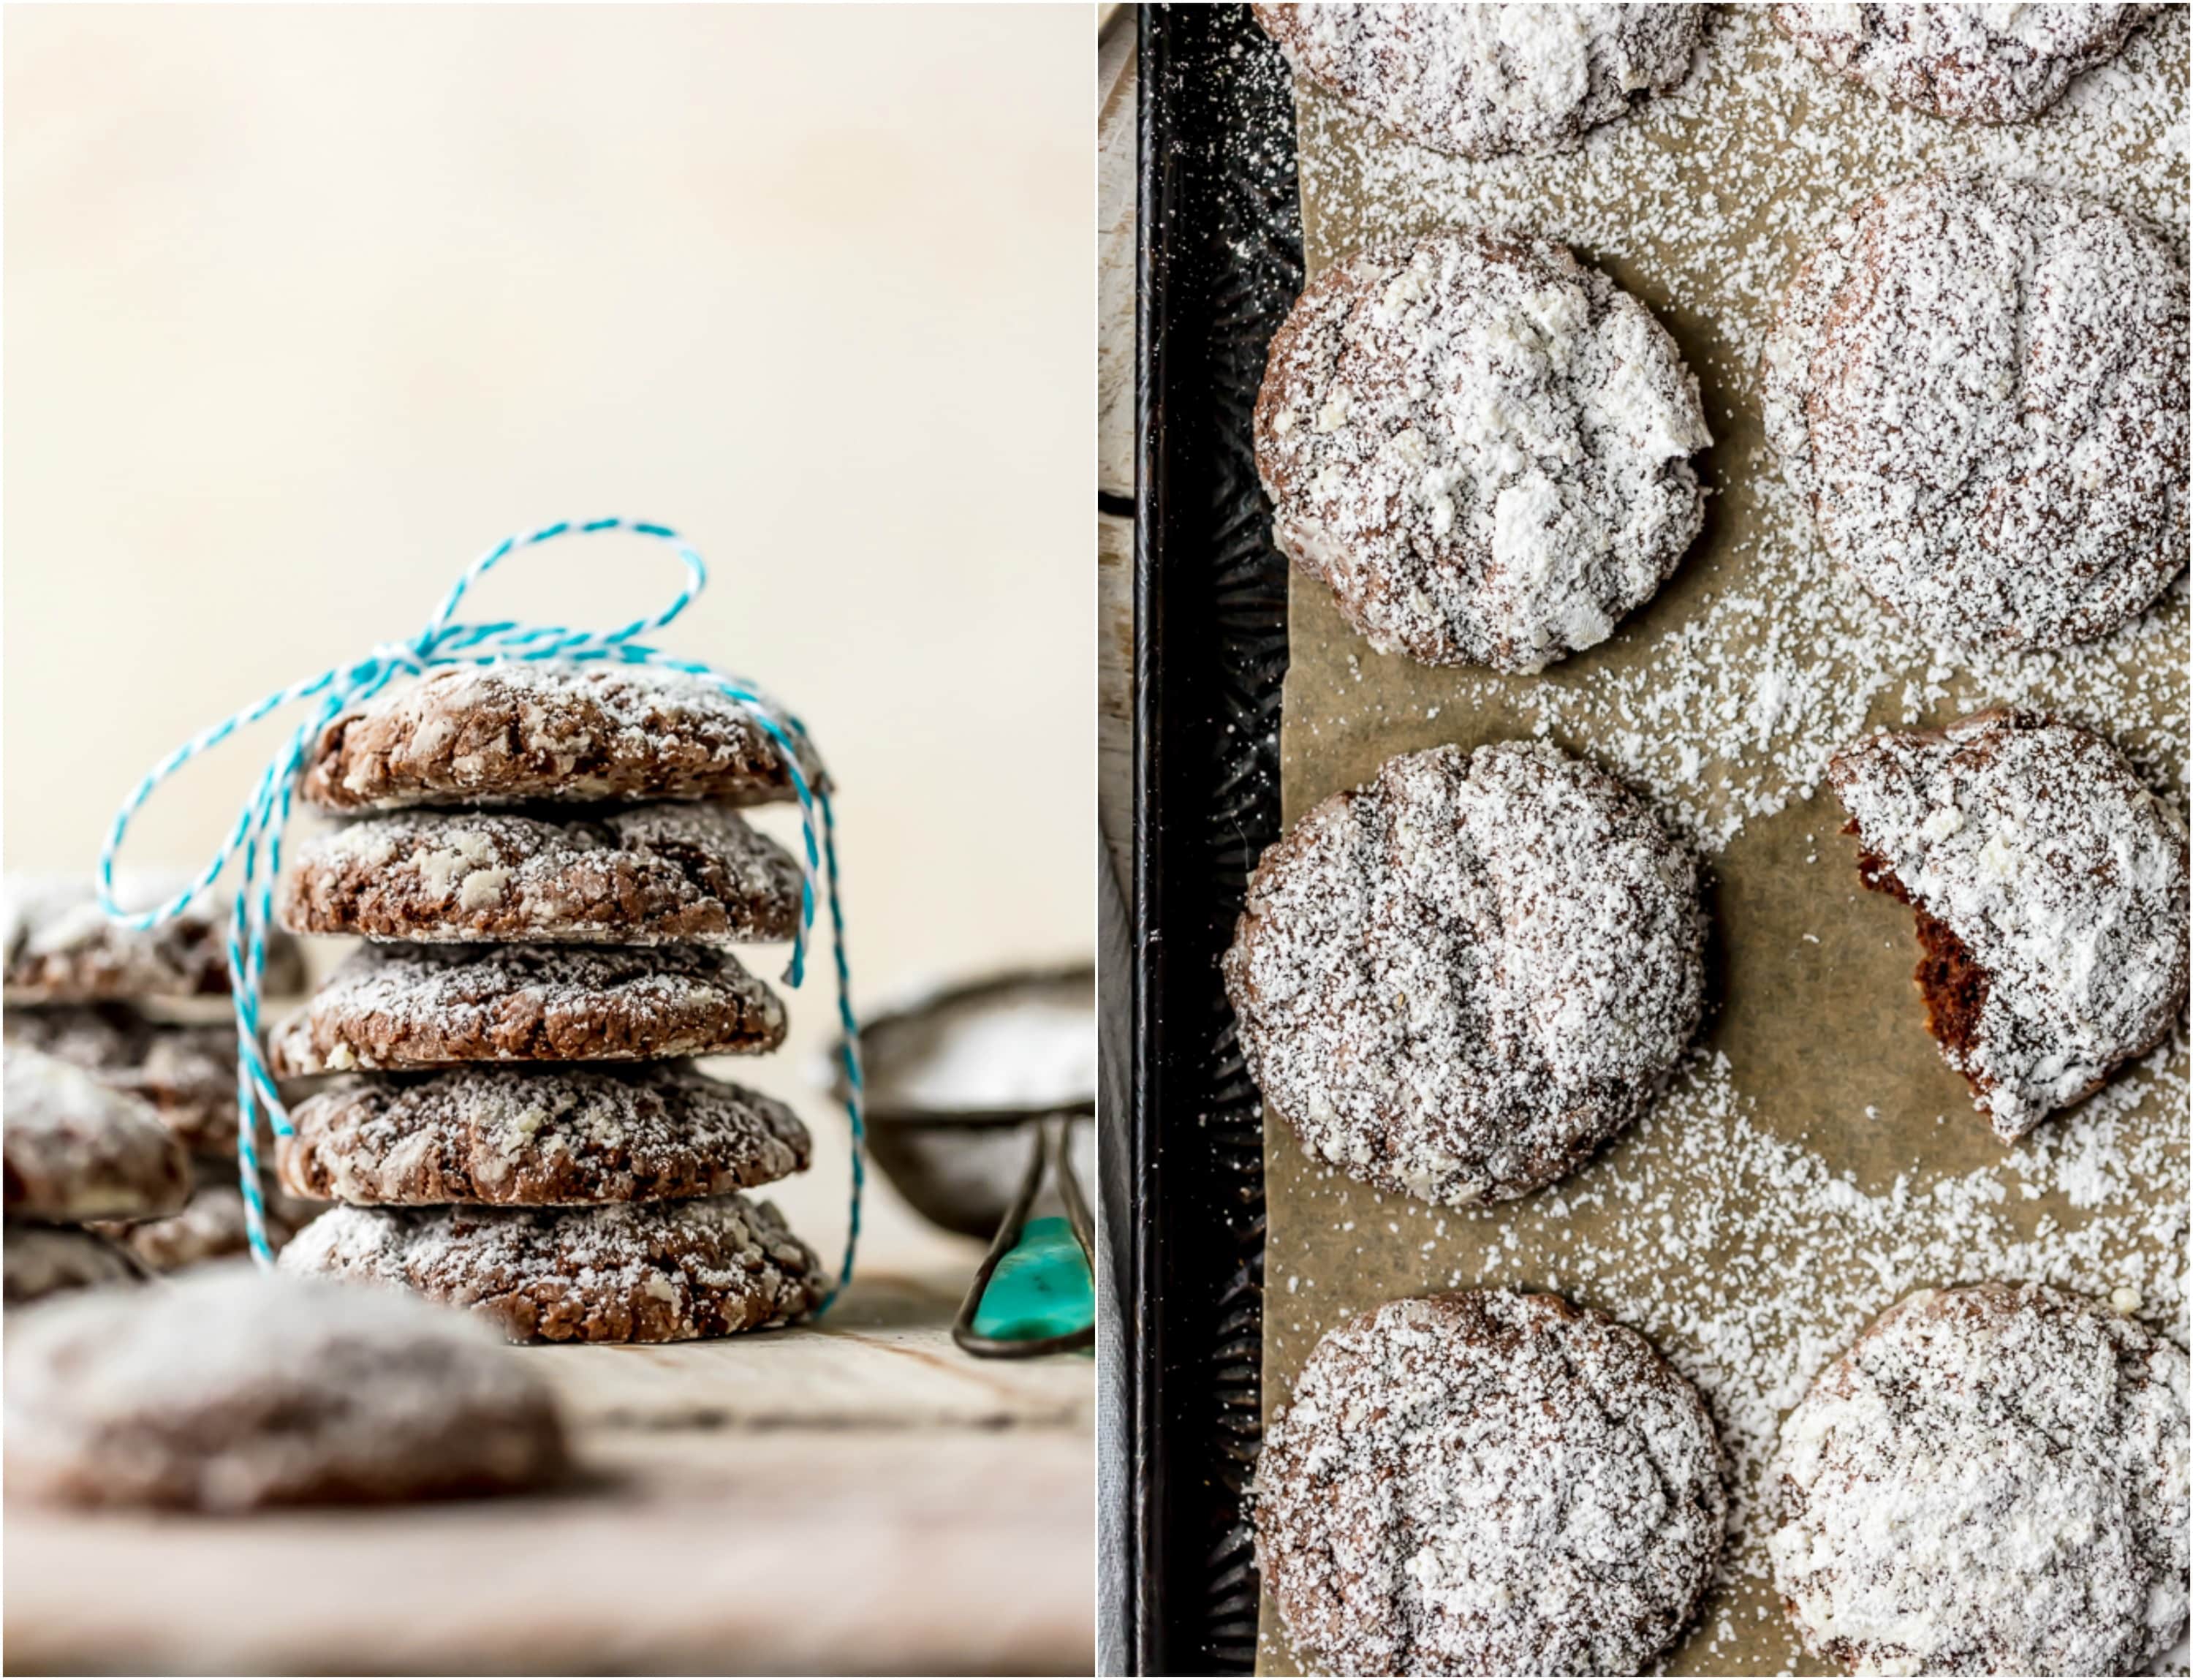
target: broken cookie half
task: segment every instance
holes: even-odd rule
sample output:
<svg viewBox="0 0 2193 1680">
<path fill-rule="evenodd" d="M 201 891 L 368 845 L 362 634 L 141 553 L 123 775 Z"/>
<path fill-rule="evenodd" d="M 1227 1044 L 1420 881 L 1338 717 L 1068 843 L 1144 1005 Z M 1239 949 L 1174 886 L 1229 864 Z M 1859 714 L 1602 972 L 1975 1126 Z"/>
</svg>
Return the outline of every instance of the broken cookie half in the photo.
<svg viewBox="0 0 2193 1680">
<path fill-rule="evenodd" d="M 2016 1140 L 2053 1112 L 2093 1092 L 2119 1065 L 2156 1046 L 2185 1005 L 2188 986 L 2187 836 L 2179 816 L 2146 787 L 2117 748 L 2091 731 L 2035 712 L 1996 709 L 1973 714 L 1938 731 L 1875 734 L 1834 757 L 1828 777 L 1860 844 L 1859 869 L 1865 884 L 1913 905 L 1922 954 L 1915 977 L 1927 1005 L 1929 1029 L 2004 1141 Z"/>
</svg>

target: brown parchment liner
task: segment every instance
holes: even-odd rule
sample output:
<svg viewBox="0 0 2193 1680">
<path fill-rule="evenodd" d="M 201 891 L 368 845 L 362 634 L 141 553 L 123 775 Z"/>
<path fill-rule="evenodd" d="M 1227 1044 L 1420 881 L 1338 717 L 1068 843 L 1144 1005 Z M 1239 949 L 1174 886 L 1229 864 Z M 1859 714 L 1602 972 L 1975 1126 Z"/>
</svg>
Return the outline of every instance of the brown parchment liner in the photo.
<svg viewBox="0 0 2193 1680">
<path fill-rule="evenodd" d="M 1932 1185 L 2001 1162 L 2004 1154 L 1928 1036 L 1910 977 L 1916 954 L 1910 910 L 1859 886 L 1841 812 L 1825 790 L 1757 818 L 1708 861 L 1715 949 L 1706 1049 L 1721 1052 L 1757 1125 L 1814 1151 L 1871 1195 L 1907 1178 L 1911 1221 L 1926 1222 Z M 1533 731 L 1523 697 L 1535 682 L 1580 683 L 1596 667 L 1628 671 L 1650 663 L 1655 643 L 1692 619 L 1715 591 L 1741 587 L 1765 513 L 1758 476 L 1776 471 L 1761 427 L 1755 352 L 1715 324 L 1715 277 L 1654 221 L 1652 199 L 1640 198 L 1633 244 L 1580 251 L 1650 303 L 1699 376 L 1715 444 L 1698 462 L 1710 496 L 1707 529 L 1670 584 L 1606 643 L 1532 679 L 1440 671 L 1376 652 L 1342 619 L 1324 585 L 1296 573 L 1290 589 L 1291 670 L 1285 681 L 1281 742 L 1283 806 L 1289 825 L 1325 795 L 1365 783 L 1389 756 L 1446 743 L 1467 747 Z M 1733 1244 L 1683 1258 L 1602 1245 L 1607 1221 L 1573 1195 L 1541 1195 L 1463 1214 L 1377 1192 L 1306 1158 L 1284 1120 L 1267 1115 L 1263 1403 L 1268 1421 L 1319 1336 L 1344 1319 L 1389 1299 L 1479 1281 L 1545 1287 L 1614 1310 L 1566 1259 L 1588 1243 L 1604 1267 L 1698 1277 L 1730 1266 Z M 1452 181 L 1443 203 L 1398 207 L 1390 191 L 1369 203 L 1356 191 L 1356 147 L 1395 143 L 1305 81 L 1297 86 L 1306 263 L 1311 275 L 1369 241 L 1452 225 Z M 1815 70 L 1801 109 L 1744 100 L 1742 77 L 1702 103 L 1650 122 L 1631 119 L 1617 144 L 1681 149 L 1692 123 L 1738 123 L 1775 147 L 1795 123 L 1847 128 L 1852 143 L 1821 148 L 1809 188 L 1836 208 L 1914 172 L 1904 161 L 1868 158 L 1862 134 L 1881 118 L 1872 95 Z M 1835 1673 L 1803 1652 L 1763 1574 L 1731 1575 L 1734 1561 L 1666 1666 L 1671 1674 Z M 2185 684 L 2183 587 L 2156 610 L 2182 627 L 2142 646 L 2150 703 L 2116 720 L 2117 738 L 2181 792 Z M 2183 1183 L 2186 1120 L 2168 1082 L 2133 1069 L 2119 1077 L 2150 1085 L 2130 1124 L 2174 1139 L 2158 1195 Z M 1789 52 L 1762 19 L 1722 14 L 1709 29 L 1706 53 Z M 2091 1216 L 2054 1193 L 2009 1209 L 2022 1234 L 2078 1230 Z M 1261 1610 L 1258 1673 L 1301 1674 L 1267 1593 Z M 2001 697 L 1959 672 L 1921 720 L 1934 725 Z M 1585 1192 L 1652 1141 L 1633 1130 L 1560 1188 Z M 1789 216 L 1761 214 L 1750 237 L 1782 244 L 1778 273 L 1791 272 L 1805 241 L 1788 237 Z M 2184 123 L 2184 33 L 2180 27 L 2165 57 Z M 1546 169 L 1549 228 L 1560 228 L 1559 169 Z M 1892 691 L 1876 698 L 1869 721 L 1901 725 Z M 1812 1327 L 1832 1347 L 1846 1346 L 1861 1323 Z M 1785 1352 L 1806 1381 L 1821 1362 L 1817 1347 Z M 2183 1222 L 2149 1232 L 2155 1251 L 2181 1246 Z M 1594 743 L 1556 726 L 1551 739 L 1591 757 Z M 1689 185 L 1731 203 L 1730 182 L 1700 176 Z M 1681 1335 L 1644 1327 L 1684 1366 Z M 1411 148 L 1425 171 L 1469 169 Z M 1517 1246 L 1487 1275 L 1487 1246 L 1512 1240 Z M 1646 788 L 1665 806 L 1677 790 Z M 1817 587 L 1857 589 L 1835 576 Z"/>
</svg>

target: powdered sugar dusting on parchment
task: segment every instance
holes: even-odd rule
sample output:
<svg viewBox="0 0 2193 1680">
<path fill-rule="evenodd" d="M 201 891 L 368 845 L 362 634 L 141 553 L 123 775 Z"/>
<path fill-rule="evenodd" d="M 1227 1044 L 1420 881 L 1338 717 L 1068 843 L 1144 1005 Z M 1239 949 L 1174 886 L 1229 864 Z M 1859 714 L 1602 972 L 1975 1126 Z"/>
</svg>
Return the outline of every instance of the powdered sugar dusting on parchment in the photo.
<svg viewBox="0 0 2193 1680">
<path fill-rule="evenodd" d="M 1936 649 L 1885 615 L 1822 553 L 1804 503 L 1785 484 L 1760 430 L 1759 362 L 1782 291 L 1798 260 L 1853 199 L 1928 169 L 1986 169 L 2073 186 L 2182 232 L 2188 135 L 2181 96 L 2188 24 L 2181 10 L 2136 32 L 2122 56 L 2087 74 L 2038 122 L 2005 129 L 1960 126 L 1889 104 L 1805 60 L 1778 37 L 1763 8 L 1719 9 L 1689 77 L 1563 156 L 1463 161 L 1384 135 L 1310 89 L 1302 94 L 1301 163 L 1313 255 L 1403 233 L 1474 223 L 1562 238 L 1650 301 L 1701 377 L 1716 445 L 1700 462 L 1717 496 L 1706 534 L 1660 600 L 1617 629 L 1610 661 L 1581 656 L 1526 684 L 1479 673 L 1445 679 L 1452 704 L 1504 707 L 1543 732 L 1580 742 L 1646 785 L 1710 850 L 1725 846 L 1749 821 L 1812 796 L 1829 752 L 1869 725 L 1929 721 L 1993 702 L 2044 705 L 2116 739 L 2150 780 L 2179 789 L 2188 706 L 2175 662 L 2189 628 L 2184 579 L 2133 624 L 2100 641 L 2062 652 L 1971 655 Z M 1784 131 L 1765 136 L 1755 120 L 1761 110 L 1785 113 Z"/>
</svg>

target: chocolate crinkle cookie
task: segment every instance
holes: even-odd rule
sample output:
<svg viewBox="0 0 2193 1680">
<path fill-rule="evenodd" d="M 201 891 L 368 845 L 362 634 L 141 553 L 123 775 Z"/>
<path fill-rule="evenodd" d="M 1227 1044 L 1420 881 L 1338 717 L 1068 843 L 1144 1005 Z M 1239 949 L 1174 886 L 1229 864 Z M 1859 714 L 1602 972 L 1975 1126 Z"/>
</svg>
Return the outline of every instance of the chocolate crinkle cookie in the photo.
<svg viewBox="0 0 2193 1680">
<path fill-rule="evenodd" d="M 1914 906 L 1922 954 L 1915 977 L 1944 1060 L 1963 1075 L 1996 1133 L 2007 1142 L 2098 1088 L 2118 1065 L 2159 1044 L 2185 1004 L 2189 983 L 2188 839 L 2177 815 L 2150 792 L 2114 746 L 2079 727 L 2032 713 L 1997 709 L 1973 715 L 1941 731 L 1875 736 L 1845 749 L 1830 762 L 1829 778 L 1859 842 L 1862 879 Z"/>
<path fill-rule="evenodd" d="M 291 1110 L 296 1133 L 278 1146 L 283 1181 L 298 1195 L 352 1204 L 560 1206 L 707 1196 L 761 1185 L 805 1169 L 810 1158 L 810 1137 L 791 1109 L 773 1098 L 676 1064 L 462 1069 L 427 1075 L 342 1079 Z"/>
<path fill-rule="evenodd" d="M 2098 639 L 2139 615 L 2184 567 L 2187 546 L 2188 276 L 2174 241 L 2159 230 L 2076 192 L 1992 175 L 1931 175 L 1896 186 L 1853 208 L 1795 274 L 1769 339 L 1763 367 L 1766 429 L 1791 482 L 1810 502 L 1824 546 L 1867 590 L 1930 642 L 1951 648 L 2058 647 Z"/>
<path fill-rule="evenodd" d="M 1776 23 L 1805 55 L 1887 98 L 1938 116 L 1990 124 L 2024 123 L 2058 102 L 2076 75 L 2118 54 L 2135 27 L 2162 7 L 2151 4 L 1780 3 L 1772 8 Z"/>
<path fill-rule="evenodd" d="M 1474 664 L 1527 674 L 1603 640 L 1667 580 L 1703 525 L 1703 498 L 1690 456 L 1710 444 L 1696 383 L 1667 333 L 1642 303 L 1552 241 L 1465 230 L 1365 251 L 1327 268 L 1308 285 L 1274 339 L 1253 421 L 1257 470 L 1275 508 L 1274 540 L 1300 568 L 1329 583 L 1343 613 L 1378 649 L 1436 665 Z"/>
<path fill-rule="evenodd" d="M 0 1230 L 0 1272 L 4 1272 L 4 1287 L 0 1293 L 6 1306 L 14 1307 L 76 1289 L 138 1283 L 145 1280 L 145 1270 L 128 1251 L 99 1234 L 72 1227 L 43 1225 L 9 1220 Z"/>
<path fill-rule="evenodd" d="M 163 1000 L 227 995 L 231 987 L 226 947 L 232 904 L 223 895 L 209 894 L 170 920 L 145 931 L 123 927 L 109 918 L 98 903 L 96 886 L 91 877 L 10 874 L 0 882 L 0 958 L 10 1004 Z M 305 971 L 297 943 L 277 928 L 267 932 L 262 991 L 285 996 L 302 989 Z M 149 909 L 172 897 L 187 883 L 180 875 L 117 874 L 116 900 L 130 909 Z"/>
<path fill-rule="evenodd" d="M 244 1199 L 232 1171 L 223 1178 L 211 1178 L 202 1173 L 182 1210 L 162 1218 L 131 1223 L 100 1222 L 94 1229 L 129 1251 L 151 1273 L 165 1274 L 251 1253 Z M 278 1252 L 292 1236 L 295 1224 L 288 1212 L 298 1205 L 283 1197 L 287 1207 L 270 1201 L 264 1209 L 264 1227 L 270 1247 Z M 320 1210 L 311 1206 L 302 1216 L 307 1219 Z"/>
<path fill-rule="evenodd" d="M 1651 95 L 1673 88 L 1686 77 L 1702 33 L 1705 7 L 1694 4 L 1491 4 L 1315 3 L 1256 5 L 1251 9 L 1297 73 L 1324 85 L 1358 112 L 1406 138 L 1450 154 L 1469 157 L 1568 150 L 1581 145 L 1586 131 L 1623 115 Z"/>
<path fill-rule="evenodd" d="M 0 1115 L 0 1184 L 8 1218 L 74 1225 L 95 1219 L 153 1218 L 179 1210 L 187 1197 L 191 1181 L 187 1156 L 148 1104 L 102 1084 L 73 1064 L 15 1043 L 0 1049 L 0 1079 L 5 1085 Z"/>
<path fill-rule="evenodd" d="M 783 1041 L 787 1015 L 778 997 L 720 949 L 700 946 L 614 947 L 368 944 L 352 955 L 302 1009 L 276 1028 L 270 1046 L 274 1071 L 283 1077 L 352 1070 L 436 1067 L 475 1062 L 652 1060 L 771 1051 Z"/>
<path fill-rule="evenodd" d="M 309 803 L 341 812 L 421 806 L 490 806 L 544 801 L 592 803 L 654 800 L 710 800 L 741 806 L 792 798 L 793 787 L 778 747 L 748 713 L 704 679 L 673 670 L 543 662 L 441 669 L 410 685 L 390 691 L 329 723 L 308 760 L 301 788 Z M 822 777 L 818 765 L 802 765 L 811 786 Z"/>
<path fill-rule="evenodd" d="M 1808 1648 L 1860 1674 L 2144 1675 L 2184 1633 L 2188 1610 L 2188 1359 L 2181 1348 L 2092 1301 L 2041 1286 L 1992 1282 L 1916 1293 L 1881 1315 L 1786 1419 L 1764 1493 L 1776 1525 L 1766 1541 L 1778 1590 Z"/>
<path fill-rule="evenodd" d="M 1380 1188 L 1447 1205 L 1516 1197 L 1566 1174 L 1643 1111 L 1700 1020 L 1705 924 L 1696 863 L 1623 783 L 1545 745 L 1503 742 L 1468 753 L 1447 747 L 1391 759 L 1371 783 L 1317 805 L 1259 863 L 1223 972 L 1250 1071 L 1310 1155 Z"/>
<path fill-rule="evenodd" d="M 82 1067 L 109 1087 L 148 1101 L 178 1141 L 193 1155 L 234 1158 L 238 1148 L 237 1031 L 231 1023 L 165 1022 L 151 1019 L 123 1005 L 9 1008 L 4 1017 L 4 1037 Z"/>
<path fill-rule="evenodd" d="M 568 1471 L 567 1447 L 553 1397 L 543 1379 L 475 1324 L 390 1292 L 264 1276 L 242 1265 L 217 1267 L 150 1292 L 95 1292 L 41 1310 L 9 1339 L 6 1364 L 4 1465 L 9 1495 L 79 1505 L 144 1505 L 226 1512 L 299 1504 L 405 1500 L 519 1490 L 555 1480 Z"/>
<path fill-rule="evenodd" d="M 282 920 L 295 932 L 411 941 L 530 941 L 652 944 L 667 942 L 736 943 L 790 939 L 799 928 L 802 872 L 791 855 L 726 806 L 697 802 L 567 811 L 404 811 L 358 819 L 301 847 L 283 882 Z"/>
<path fill-rule="evenodd" d="M 1314 1348 L 1266 1436 L 1252 1496 L 1258 1567 L 1296 1650 L 1323 1672 L 1352 1675 L 1635 1675 L 1675 1640 L 1713 1577 L 1723 1537 L 1726 1503 L 1714 1426 L 1697 1392 L 1642 1336 L 1595 1311 L 1549 1295 L 1471 1291 L 1390 1303 L 1329 1332 Z"/>
<path fill-rule="evenodd" d="M 719 1336 L 786 1323 L 812 1312 L 829 1289 L 814 1252 L 791 1234 L 774 1205 L 731 1196 L 536 1211 L 512 1208 L 444 1207 L 412 1210 L 338 1207 L 313 1221 L 283 1250 L 281 1269 L 404 1287 L 429 1299 L 478 1311 L 515 1340 L 656 1343 Z"/>
</svg>

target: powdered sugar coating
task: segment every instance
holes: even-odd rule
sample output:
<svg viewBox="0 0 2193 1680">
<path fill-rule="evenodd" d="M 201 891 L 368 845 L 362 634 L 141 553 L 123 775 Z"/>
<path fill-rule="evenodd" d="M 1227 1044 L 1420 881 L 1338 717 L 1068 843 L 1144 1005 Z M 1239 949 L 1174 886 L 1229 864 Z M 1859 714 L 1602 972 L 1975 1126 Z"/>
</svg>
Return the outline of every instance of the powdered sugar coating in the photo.
<svg viewBox="0 0 2193 1680">
<path fill-rule="evenodd" d="M 1450 153 L 1471 157 L 1564 149 L 1578 145 L 1587 129 L 1621 117 L 1642 98 L 1675 86 L 1686 73 L 1701 32 L 1704 7 L 1690 4 L 1476 4 L 1331 3 L 1313 0 L 1303 4 L 1257 4 L 1251 9 L 1297 72 L 1324 83 L 1360 111 L 1403 135 Z"/>
<path fill-rule="evenodd" d="M 128 929 L 109 918 L 98 903 L 96 885 L 91 876 L 10 874 L 0 880 L 0 956 L 9 1002 L 37 1004 L 223 996 L 231 989 L 226 945 L 232 902 L 219 892 L 208 894 L 173 919 L 149 930 Z M 173 897 L 190 883 L 180 872 L 117 870 L 116 901 L 131 911 L 149 909 Z M 302 988 L 304 970 L 296 943 L 278 929 L 268 930 L 262 991 L 277 995 L 293 994 Z"/>
<path fill-rule="evenodd" d="M 1812 500 L 1822 542 L 1874 596 L 1930 636 L 1955 645 L 2060 646 L 2101 637 L 2144 611 L 2185 565 L 2188 308 L 2184 265 L 2162 232 L 2080 194 L 1993 175 L 1935 175 L 1904 183 L 1854 207 L 1793 280 L 1764 360 L 1768 435 L 1795 486 Z"/>
<path fill-rule="evenodd" d="M 439 669 L 409 685 L 389 691 L 329 723 L 308 760 L 300 790 L 315 806 L 341 811 L 439 805 L 503 806 L 540 800 L 711 800 L 745 806 L 790 798 L 792 788 L 778 748 L 750 715 L 706 680 L 679 672 L 642 667 L 538 662 Z M 811 761 L 805 767 L 811 784 L 822 773 Z"/>
<path fill-rule="evenodd" d="M 552 1479 L 566 1468 L 565 1446 L 553 1396 L 541 1377 L 472 1323 L 391 1293 L 261 1275 L 239 1263 L 139 1293 L 96 1291 L 38 1311 L 9 1338 L 6 1372 L 6 1474 L 10 1494 L 79 1505 L 146 1505 L 224 1511 L 308 1502 L 400 1499 L 514 1489 Z"/>
<path fill-rule="evenodd" d="M 2188 987 L 2187 838 L 2174 813 L 2149 791 L 2112 745 L 2086 731 L 2028 712 L 1992 712 L 1962 720 L 1942 731 L 1876 735 L 1833 760 L 1829 777 L 1865 849 L 1920 910 L 1946 926 L 1989 978 L 1973 1042 L 1963 1049 L 1944 1045 L 1945 1058 L 1966 1075 L 1996 1132 L 2007 1141 L 2096 1088 L 2117 1065 L 2155 1046 L 2184 1006 Z"/>
<path fill-rule="evenodd" d="M 1330 798 L 1308 812 L 1259 863 L 1223 972 L 1251 1075 L 1311 1155 L 1381 1188 L 1448 1205 L 1517 1197 L 1567 1173 L 1642 1110 L 1693 1033 L 1702 1008 L 1703 921 L 1696 864 L 1622 783 L 1546 746 L 1507 742 L 1465 754 L 1447 747 L 1391 759 L 1370 785 Z"/>
<path fill-rule="evenodd" d="M 233 1161 L 238 1150 L 237 1043 L 233 1024 L 153 1021 L 120 1004 L 9 1009 L 3 1019 L 6 1041 L 26 1045 L 81 1067 L 107 1085 L 151 1103 L 169 1129 L 192 1155 Z"/>
<path fill-rule="evenodd" d="M 69 1227 L 40 1225 L 9 1220 L 0 1233 L 0 1271 L 5 1272 L 0 1296 L 9 1308 L 77 1288 L 129 1285 L 145 1281 L 142 1270 L 123 1248 L 96 1233 Z"/>
<path fill-rule="evenodd" d="M 1254 420 L 1258 472 L 1275 507 L 1274 541 L 1298 565 L 1330 583 L 1343 610 L 1376 647 L 1434 664 L 1478 664 L 1526 674 L 1603 639 L 1669 576 L 1703 524 L 1703 498 L 1689 456 L 1710 443 L 1695 382 L 1669 337 L 1643 304 L 1552 241 L 1464 231 L 1369 250 L 1327 269 L 1308 287 L 1274 340 Z"/>
<path fill-rule="evenodd" d="M 20 1044 L 9 1044 L 0 1051 L 0 1182 L 8 1217 L 76 1224 L 95 1219 L 153 1218 L 180 1209 L 187 1195 L 190 1180 L 186 1155 L 147 1103 L 105 1086 L 83 1069 Z"/>
<path fill-rule="evenodd" d="M 2189 1464 L 2186 1356 L 2179 1348 L 2090 1301 L 2041 1286 L 1991 1283 L 1915 1294 L 1885 1314 L 1820 1379 L 1785 1423 L 1772 1476 L 1782 1521 L 1767 1541 L 1778 1585 L 1809 1648 L 1861 1673 L 2127 1675 L 2142 1673 L 2180 1637 L 2187 1615 Z"/>
<path fill-rule="evenodd" d="M 669 942 L 730 943 L 790 939 L 797 930 L 803 879 L 796 860 L 730 809 L 715 804 L 656 804 L 576 812 L 408 811 L 360 818 L 303 846 L 283 883 L 281 919 L 295 932 L 417 941 L 535 941 L 651 944 Z"/>
<path fill-rule="evenodd" d="M 566 1205 L 709 1195 L 764 1184 L 806 1168 L 812 1147 L 806 1129 L 787 1106 L 759 1092 L 708 1077 L 682 1064 L 464 1069 L 419 1076 L 342 1079 L 292 1109 L 295 1134 L 278 1145 L 283 1181 L 296 1194 L 355 1205 L 474 1202 L 510 1206 Z"/>
<path fill-rule="evenodd" d="M 2058 100 L 2076 75 L 2119 53 L 2133 28 L 2161 7 L 2149 4 L 1780 3 L 1772 7 L 1776 23 L 1805 55 L 1887 97 L 1945 118 L 1991 123 L 2025 122 Z"/>
<path fill-rule="evenodd" d="M 1721 1543 L 1726 1506 L 1712 1424 L 1695 1390 L 1635 1332 L 1551 1295 L 1470 1291 L 1391 1303 L 1343 1324 L 1320 1340 L 1267 1434 L 1257 1471 L 1255 1510 L 1259 1568 L 1297 1648 L 1326 1671 L 1344 1674 L 1633 1674 L 1675 1640 L 1712 1577 Z"/>
<path fill-rule="evenodd" d="M 722 949 L 699 946 L 411 945 L 387 943 L 363 946 L 342 964 L 301 1010 L 276 1027 L 269 1045 L 273 1067 L 283 1077 L 362 1069 L 438 1067 L 472 1062 L 654 1060 L 713 1054 L 763 1052 L 782 1043 L 787 1022 L 782 1001 Z"/>
<path fill-rule="evenodd" d="M 515 1339 L 655 1343 L 716 1336 L 782 1324 L 811 1312 L 828 1289 L 814 1252 L 791 1235 L 774 1206 L 733 1196 L 554 1210 L 464 1207 L 404 1210 L 338 1207 L 307 1225 L 280 1258 L 282 1270 L 401 1286 L 433 1299 L 474 1310 Z"/>
</svg>

